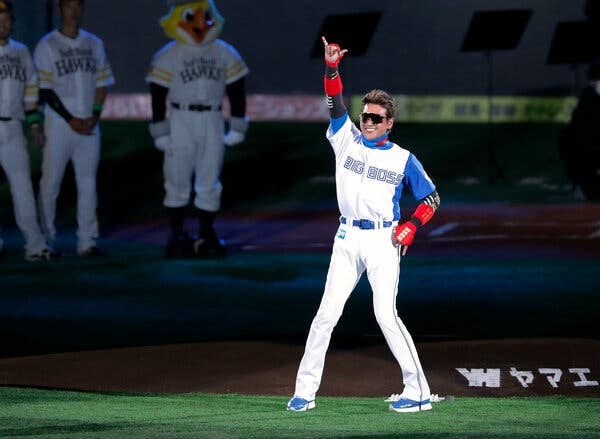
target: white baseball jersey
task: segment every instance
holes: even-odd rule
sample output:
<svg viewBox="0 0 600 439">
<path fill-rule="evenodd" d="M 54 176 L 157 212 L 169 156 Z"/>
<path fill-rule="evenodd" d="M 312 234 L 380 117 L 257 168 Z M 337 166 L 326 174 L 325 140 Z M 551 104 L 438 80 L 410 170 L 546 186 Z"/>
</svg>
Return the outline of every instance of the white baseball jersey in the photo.
<svg viewBox="0 0 600 439">
<path fill-rule="evenodd" d="M 53 244 L 56 238 L 55 219 L 56 200 L 59 194 L 66 165 L 71 160 L 73 164 L 78 193 L 77 206 L 77 250 L 79 254 L 95 246 L 97 236 L 98 238 L 96 174 L 100 156 L 100 134 L 98 124 L 91 135 L 83 135 L 74 131 L 67 122 L 46 104 L 44 124 L 46 143 L 43 156 L 39 200 L 41 225 L 49 243 Z M 114 84 L 113 74 L 105 52 L 102 40 L 85 30 L 79 29 L 77 37 L 71 39 L 57 30 L 50 32 L 41 39 L 34 52 L 34 59 L 39 75 L 39 89 L 52 89 L 58 96 L 68 111 L 75 117 L 84 119 L 92 117 L 96 89 L 109 86 Z"/>
<path fill-rule="evenodd" d="M 57 30 L 50 32 L 41 39 L 34 52 L 34 58 L 39 74 L 39 88 L 44 89 L 53 89 L 67 109 L 74 117 L 87 118 L 92 116 L 93 107 L 96 88 L 114 85 L 114 77 L 106 55 L 103 43 L 98 37 L 80 28 L 77 38 L 69 38 Z"/>
<path fill-rule="evenodd" d="M 8 43 L 0 48 L 0 165 L 4 170 L 8 180 L 12 197 L 16 222 L 25 239 L 25 250 L 27 255 L 38 254 L 47 247 L 46 242 L 39 228 L 30 173 L 29 157 L 23 132 L 22 121 L 24 117 L 24 102 L 32 104 L 36 103 L 38 99 L 37 76 L 30 53 L 24 44 L 9 39 Z"/>
<path fill-rule="evenodd" d="M 38 100 L 38 76 L 32 61 L 29 51 L 25 45 L 9 38 L 8 44 L 4 46 L 0 46 L 0 80 L 2 85 L 0 88 L 0 117 L 24 120 L 24 102 L 35 104 Z"/>
<path fill-rule="evenodd" d="M 399 201 L 402 195 L 403 186 L 408 186 L 417 200 L 424 198 L 435 190 L 435 186 L 415 156 L 408 151 L 393 143 L 389 142 L 384 146 L 369 145 L 364 143 L 361 133 L 346 114 L 345 121 L 340 120 L 336 121 L 343 124 L 335 131 L 331 124 L 327 132 L 327 137 L 331 144 L 336 158 L 336 180 L 338 204 L 342 216 L 358 219 L 367 219 L 375 221 L 398 221 L 400 217 Z"/>
<path fill-rule="evenodd" d="M 249 72 L 248 68 L 235 48 L 222 40 L 218 39 L 211 43 L 203 45 L 193 45 L 175 42 L 171 42 L 166 45 L 154 56 L 151 69 L 146 78 L 147 82 L 153 82 L 169 89 L 169 98 L 170 102 L 212 105 L 221 105 L 225 95 L 225 85 L 231 84 L 244 76 Z"/>
</svg>

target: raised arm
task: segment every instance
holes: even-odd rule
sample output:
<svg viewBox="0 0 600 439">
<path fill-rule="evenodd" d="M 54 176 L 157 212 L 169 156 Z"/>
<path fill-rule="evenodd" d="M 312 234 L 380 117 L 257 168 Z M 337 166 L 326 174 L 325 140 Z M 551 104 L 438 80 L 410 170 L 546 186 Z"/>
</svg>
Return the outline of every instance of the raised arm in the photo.
<svg viewBox="0 0 600 439">
<path fill-rule="evenodd" d="M 333 120 L 341 117 L 348 112 L 344 104 L 342 96 L 342 92 L 343 88 L 339 72 L 338 66 L 341 60 L 348 50 L 342 49 L 336 44 L 332 44 L 328 43 L 324 36 L 322 38 L 324 49 L 324 56 L 326 67 L 324 82 L 324 86 L 327 97 L 327 103 L 330 110 L 330 115 Z"/>
</svg>

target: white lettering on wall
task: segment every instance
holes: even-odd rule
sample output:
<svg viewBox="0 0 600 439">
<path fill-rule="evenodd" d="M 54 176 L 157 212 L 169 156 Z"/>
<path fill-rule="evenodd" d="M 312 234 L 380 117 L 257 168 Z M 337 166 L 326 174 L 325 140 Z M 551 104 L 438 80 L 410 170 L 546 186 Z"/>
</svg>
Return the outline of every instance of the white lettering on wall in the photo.
<svg viewBox="0 0 600 439">
<path fill-rule="evenodd" d="M 465 368 L 457 368 L 457 371 L 461 373 L 468 381 L 470 387 L 500 387 L 500 369 L 490 368 L 492 369 L 479 369 L 475 368 L 470 370 Z"/>
<path fill-rule="evenodd" d="M 562 371 L 561 369 L 551 368 L 539 368 L 538 371 L 542 374 L 547 375 L 546 377 L 551 386 L 555 388 L 558 388 L 558 383 L 559 383 L 562 376 Z"/>
<path fill-rule="evenodd" d="M 523 387 L 527 387 L 533 382 L 534 378 L 533 373 L 530 371 L 519 371 L 515 368 L 511 366 L 510 372 L 511 376 L 516 377 L 519 382 Z"/>
</svg>

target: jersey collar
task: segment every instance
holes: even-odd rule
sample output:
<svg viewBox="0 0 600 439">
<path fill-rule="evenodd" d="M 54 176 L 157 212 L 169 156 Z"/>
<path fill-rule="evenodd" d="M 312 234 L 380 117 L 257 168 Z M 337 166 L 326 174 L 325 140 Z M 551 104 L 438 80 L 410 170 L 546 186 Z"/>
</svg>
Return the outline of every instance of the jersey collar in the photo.
<svg viewBox="0 0 600 439">
<path fill-rule="evenodd" d="M 81 32 L 81 28 L 78 28 L 78 32 L 76 36 L 73 38 L 66 35 L 59 30 L 61 29 L 55 29 L 56 34 L 64 41 L 69 42 L 76 42 L 80 40 L 82 31 Z"/>
<path fill-rule="evenodd" d="M 370 140 L 365 138 L 364 134 L 361 133 L 362 143 L 367 147 L 373 149 L 379 149 L 386 150 L 392 148 L 393 143 L 389 142 L 388 137 L 390 131 L 388 130 L 385 134 L 377 138 Z"/>
</svg>

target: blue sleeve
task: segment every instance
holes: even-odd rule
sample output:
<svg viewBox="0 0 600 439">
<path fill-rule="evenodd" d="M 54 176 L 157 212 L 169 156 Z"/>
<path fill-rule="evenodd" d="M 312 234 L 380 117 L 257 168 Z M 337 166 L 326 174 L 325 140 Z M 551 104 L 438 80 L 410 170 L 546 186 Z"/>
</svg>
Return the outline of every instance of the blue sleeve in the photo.
<svg viewBox="0 0 600 439">
<path fill-rule="evenodd" d="M 405 170 L 403 182 L 404 185 L 409 187 L 416 200 L 420 200 L 426 197 L 434 191 L 436 187 L 425 171 L 422 165 L 414 155 L 410 154 Z"/>
<path fill-rule="evenodd" d="M 349 117 L 347 112 L 340 117 L 336 118 L 332 118 L 330 119 L 330 123 L 332 134 L 335 134 L 344 124 L 348 118 Z"/>
</svg>

